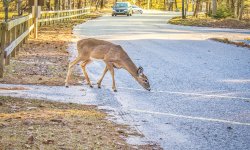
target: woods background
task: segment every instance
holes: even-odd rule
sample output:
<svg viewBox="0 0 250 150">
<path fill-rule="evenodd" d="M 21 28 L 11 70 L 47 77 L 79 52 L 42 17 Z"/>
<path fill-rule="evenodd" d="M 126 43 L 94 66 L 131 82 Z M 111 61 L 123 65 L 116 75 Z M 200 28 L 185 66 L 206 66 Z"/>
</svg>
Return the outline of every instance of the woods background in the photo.
<svg viewBox="0 0 250 150">
<path fill-rule="evenodd" d="M 184 3 L 184 11 L 193 12 L 193 16 L 197 17 L 199 13 L 201 13 L 211 17 L 218 18 L 224 18 L 228 17 L 240 19 L 250 19 L 250 0 L 126 0 L 144 9 L 154 9 L 170 11 L 182 11 L 182 3 Z M 110 8 L 115 2 L 123 0 L 42 0 L 44 1 L 39 0 L 43 3 L 42 10 L 60 10 L 75 9 L 85 7 L 91 7 L 97 10 L 104 9 L 112 9 Z M 1 18 L 3 18 L 4 8 L 5 4 L 9 9 L 9 18 L 16 16 L 24 15 L 31 12 L 32 8 L 31 6 L 32 0 L 1 0 L 0 7 L 1 14 Z"/>
</svg>

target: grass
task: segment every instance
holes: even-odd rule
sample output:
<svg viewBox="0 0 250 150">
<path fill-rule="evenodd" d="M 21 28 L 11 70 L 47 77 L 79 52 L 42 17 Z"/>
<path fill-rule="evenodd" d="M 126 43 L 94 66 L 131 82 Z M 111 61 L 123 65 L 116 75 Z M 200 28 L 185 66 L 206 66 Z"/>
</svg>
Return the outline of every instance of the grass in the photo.
<svg viewBox="0 0 250 150">
<path fill-rule="evenodd" d="M 18 150 L 27 149 L 48 149 L 46 150 L 55 149 L 134 149 L 134 146 L 127 144 L 124 138 L 130 134 L 128 131 L 128 127 L 124 125 L 118 125 L 106 119 L 107 115 L 103 112 L 99 111 L 95 106 L 91 106 L 68 103 L 63 103 L 39 100 L 8 97 L 0 96 L 0 149 L 14 149 Z M 138 148 L 147 149 L 160 148 L 150 145 L 146 145 L 142 146 L 135 146 Z M 134 134 L 134 132 L 130 132 Z"/>
<path fill-rule="evenodd" d="M 231 18 L 221 19 L 216 19 L 209 17 L 205 17 L 205 15 L 201 15 L 197 18 L 192 16 L 187 16 L 187 18 L 185 19 L 180 18 L 182 17 L 175 17 L 169 20 L 168 23 L 177 25 L 192 26 L 206 27 L 223 28 L 243 29 L 250 29 L 250 22 L 249 18 L 247 21 L 247 19 L 239 21 L 239 20 Z"/>
<path fill-rule="evenodd" d="M 245 40 L 250 41 L 250 37 L 246 38 L 245 39 Z"/>
<path fill-rule="evenodd" d="M 237 42 L 231 41 L 227 38 L 211 38 L 211 40 L 212 40 L 224 43 L 229 44 L 235 45 L 239 47 L 245 47 L 250 48 L 250 45 L 243 42 Z"/>
</svg>

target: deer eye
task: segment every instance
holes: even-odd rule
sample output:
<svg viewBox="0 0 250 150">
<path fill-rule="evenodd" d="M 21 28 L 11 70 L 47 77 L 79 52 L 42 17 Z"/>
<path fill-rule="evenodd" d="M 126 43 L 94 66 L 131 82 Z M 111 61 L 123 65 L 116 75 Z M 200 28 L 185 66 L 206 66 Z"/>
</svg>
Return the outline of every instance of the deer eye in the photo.
<svg viewBox="0 0 250 150">
<path fill-rule="evenodd" d="M 147 83 L 148 81 L 149 80 L 145 80 L 143 81 Z"/>
</svg>

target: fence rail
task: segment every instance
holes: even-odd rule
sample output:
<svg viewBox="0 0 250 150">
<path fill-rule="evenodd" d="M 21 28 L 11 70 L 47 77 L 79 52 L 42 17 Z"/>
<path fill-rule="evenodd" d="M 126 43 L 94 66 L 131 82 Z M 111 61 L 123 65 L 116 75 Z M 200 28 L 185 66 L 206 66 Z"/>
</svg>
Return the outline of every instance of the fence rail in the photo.
<svg viewBox="0 0 250 150">
<path fill-rule="evenodd" d="M 82 16 L 88 13 L 89 13 L 90 8 L 84 8 L 82 9 L 69 10 L 57 11 L 45 11 L 41 12 L 41 16 L 38 21 L 40 24 L 40 26 L 44 24 L 50 24 L 55 22 L 53 21 L 61 21 L 68 20 L 72 18 L 77 18 Z"/>
<path fill-rule="evenodd" d="M 30 34 L 34 31 L 35 28 L 37 23 L 35 23 L 36 19 L 35 19 L 34 15 L 30 14 L 29 15 L 19 18 L 5 22 L 0 23 L 0 74 L 0 78 L 2 78 L 4 73 L 4 67 L 5 65 L 9 65 L 11 57 L 15 57 L 17 55 L 22 44 L 26 42 Z M 41 12 L 41 16 L 38 20 L 37 22 L 41 25 L 54 23 L 57 21 L 62 21 L 69 20 L 73 18 L 79 18 L 86 14 L 90 12 L 90 8 L 85 8 L 81 9 L 70 10 L 56 11 L 43 11 Z"/>
</svg>

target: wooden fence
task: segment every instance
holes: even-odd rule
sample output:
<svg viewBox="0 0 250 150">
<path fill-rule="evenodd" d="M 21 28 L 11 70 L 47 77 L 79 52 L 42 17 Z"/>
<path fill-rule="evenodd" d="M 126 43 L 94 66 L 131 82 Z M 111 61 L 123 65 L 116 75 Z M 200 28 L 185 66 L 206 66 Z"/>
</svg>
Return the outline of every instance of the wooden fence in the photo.
<svg viewBox="0 0 250 150">
<path fill-rule="evenodd" d="M 4 67 L 5 65 L 9 65 L 11 57 L 15 57 L 18 53 L 19 49 L 22 45 L 22 44 L 26 42 L 29 36 L 32 32 L 37 32 L 35 31 L 34 30 L 36 25 L 35 20 L 36 20 L 32 14 L 26 16 L 5 22 L 0 23 L 0 74 L 0 78 L 2 78 L 4 73 Z M 60 11 L 43 11 L 41 12 L 41 16 L 38 20 L 39 25 L 45 25 L 49 24 L 54 23 L 57 21 L 62 21 L 69 20 L 73 18 L 80 18 L 84 15 L 88 13 L 89 13 L 90 9 L 83 8 L 85 9 L 68 10 Z"/>
<path fill-rule="evenodd" d="M 90 9 L 91 8 L 84 8 L 82 9 L 67 10 L 57 11 L 43 11 L 42 10 L 41 15 L 38 21 L 40 25 L 41 27 L 41 25 L 45 25 L 53 23 L 57 21 L 64 21 L 69 20 L 73 18 L 80 18 L 86 14 L 89 13 Z"/>
</svg>

